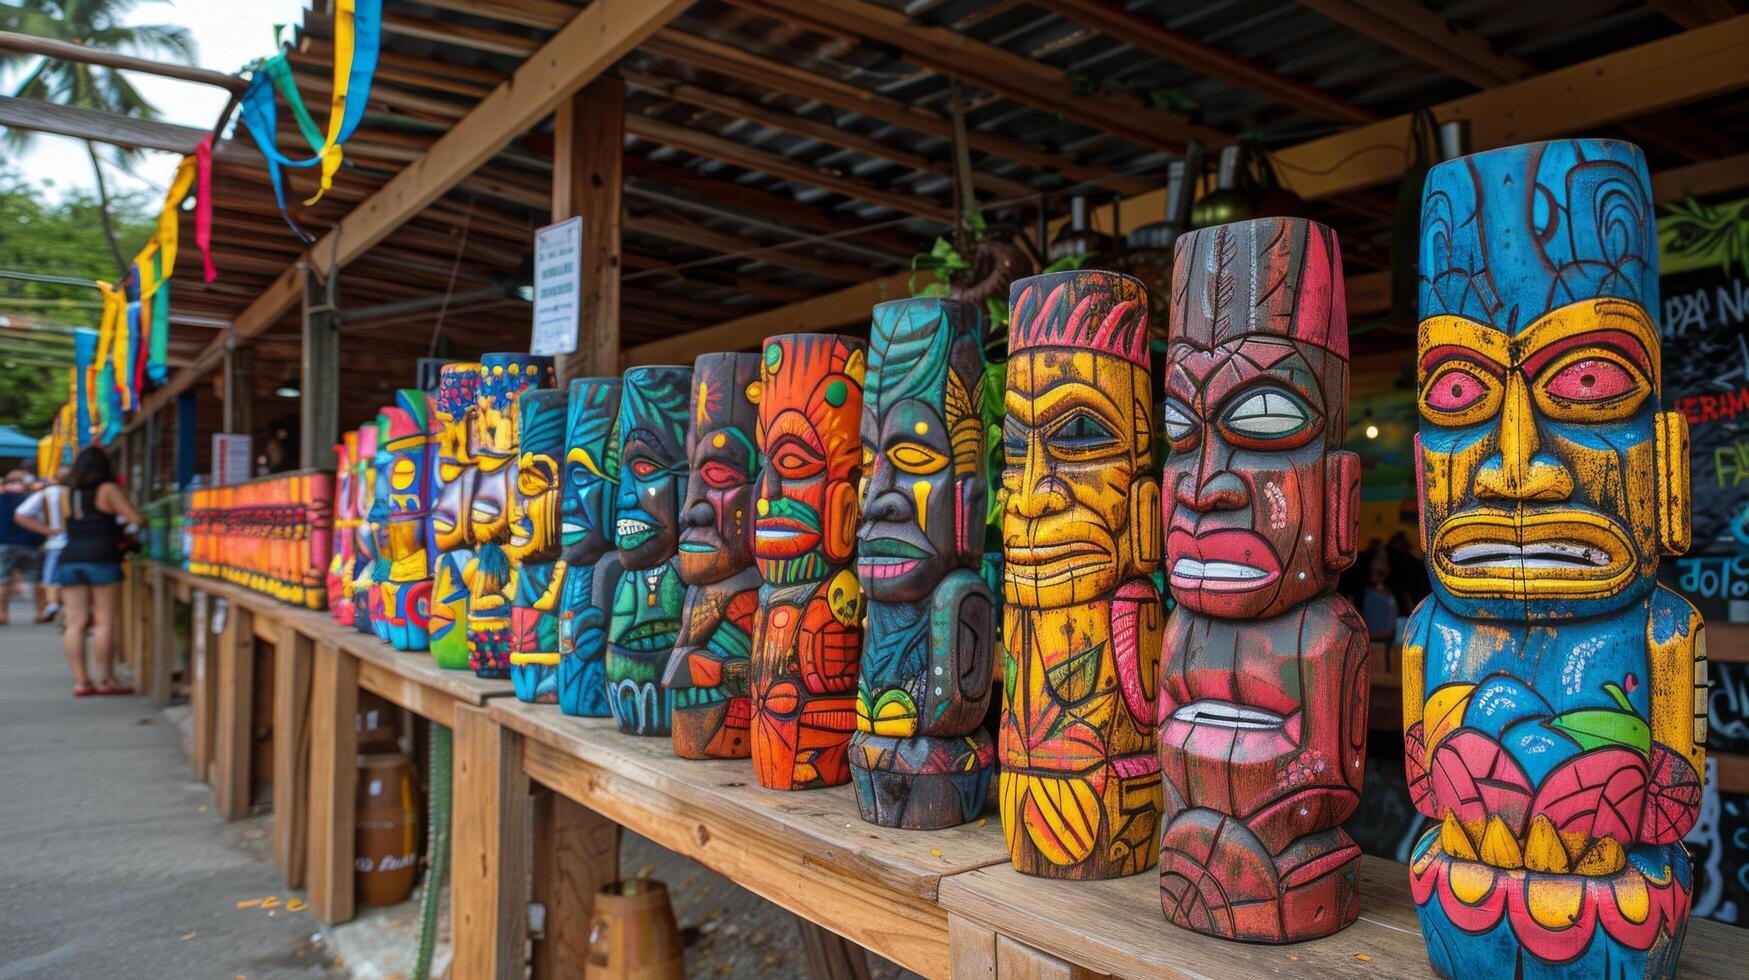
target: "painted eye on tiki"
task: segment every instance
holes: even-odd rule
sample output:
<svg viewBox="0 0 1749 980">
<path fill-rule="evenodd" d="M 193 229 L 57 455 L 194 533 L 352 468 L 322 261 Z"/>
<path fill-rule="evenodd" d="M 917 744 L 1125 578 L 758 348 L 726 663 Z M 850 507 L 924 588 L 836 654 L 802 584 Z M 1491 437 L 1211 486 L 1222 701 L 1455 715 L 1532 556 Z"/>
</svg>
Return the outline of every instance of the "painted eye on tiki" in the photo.
<svg viewBox="0 0 1749 980">
<path fill-rule="evenodd" d="M 887 458 L 900 469 L 908 473 L 921 475 L 935 472 L 946 466 L 948 462 L 947 456 L 929 447 L 913 442 L 902 442 L 893 446 L 886 451 Z"/>
<path fill-rule="evenodd" d="M 1466 362 L 1459 361 L 1445 365 L 1435 370 L 1422 389 L 1421 402 L 1424 412 L 1431 421 L 1449 424 L 1472 424 L 1492 415 L 1500 390 L 1500 382 L 1493 374 Z"/>
<path fill-rule="evenodd" d="M 629 467 L 634 475 L 640 478 L 647 478 L 658 472 L 661 468 L 657 463 L 646 458 L 637 458 L 630 462 Z"/>
<path fill-rule="evenodd" d="M 809 479 L 824 470 L 825 462 L 821 455 L 804 441 L 793 437 L 782 437 L 768 449 L 767 458 L 780 477 L 787 479 Z"/>
<path fill-rule="evenodd" d="M 1176 399 L 1168 398 L 1162 405 L 1162 424 L 1164 433 L 1175 449 L 1187 448 L 1201 428 L 1189 409 Z"/>
<path fill-rule="evenodd" d="M 1014 419 L 1005 419 L 1003 430 L 1003 444 L 1004 460 L 1006 464 L 1018 466 L 1024 464 L 1028 443 L 1026 428 Z"/>
<path fill-rule="evenodd" d="M 1086 410 L 1076 410 L 1052 429 L 1047 437 L 1047 444 L 1053 454 L 1059 457 L 1071 459 L 1105 453 L 1117 447 L 1119 443 L 1117 436 L 1102 420 Z"/>
<path fill-rule="evenodd" d="M 707 461 L 699 467 L 698 473 L 706 485 L 714 489 L 727 489 L 746 482 L 746 476 L 728 465 L 719 461 Z"/>
<path fill-rule="evenodd" d="M 1289 439 L 1304 432 L 1314 421 L 1314 412 L 1301 397 L 1283 388 L 1271 386 L 1253 390 L 1241 396 L 1221 417 L 1222 426 L 1230 433 L 1251 440 L 1272 441 Z"/>
<path fill-rule="evenodd" d="M 1552 417 L 1577 422 L 1617 420 L 1635 412 L 1651 389 L 1641 372 L 1623 361 L 1593 352 L 1580 353 L 1555 363 L 1543 371 L 1534 389 L 1539 406 Z"/>
</svg>

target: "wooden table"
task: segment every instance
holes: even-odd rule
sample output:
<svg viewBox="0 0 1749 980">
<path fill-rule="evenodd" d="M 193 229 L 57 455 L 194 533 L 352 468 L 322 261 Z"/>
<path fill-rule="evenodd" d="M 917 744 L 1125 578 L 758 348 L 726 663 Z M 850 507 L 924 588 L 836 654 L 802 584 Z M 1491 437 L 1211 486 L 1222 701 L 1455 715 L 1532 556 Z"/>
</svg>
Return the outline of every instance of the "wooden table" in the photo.
<svg viewBox="0 0 1749 980">
<path fill-rule="evenodd" d="M 553 707 L 497 699 L 484 714 L 507 733 L 501 764 L 603 817 L 703 863 L 750 890 L 905 967 L 932 977 L 949 974 L 948 913 L 936 900 L 944 881 L 955 875 L 1009 860 L 993 810 L 979 823 L 937 832 L 889 830 L 859 820 L 851 787 L 788 793 L 758 787 L 748 761 L 694 761 L 675 758 L 670 740 L 619 735 L 610 720 L 569 718 Z M 523 841 L 464 841 L 458 836 L 455 853 L 485 852 L 500 859 L 501 880 L 511 882 Z M 497 820 L 481 826 L 520 827 L 515 808 L 525 796 L 514 785 L 490 801 L 501 809 Z M 491 951 L 497 959 L 470 964 L 490 976 L 522 951 L 518 946 Z M 498 916 L 520 916 L 515 894 L 498 894 Z M 461 873 L 482 863 L 458 856 L 457 889 L 463 888 Z M 541 854 L 536 861 L 555 861 L 563 868 L 567 855 Z M 562 917 L 547 909 L 548 936 Z M 586 930 L 586 917 L 571 924 Z"/>
</svg>

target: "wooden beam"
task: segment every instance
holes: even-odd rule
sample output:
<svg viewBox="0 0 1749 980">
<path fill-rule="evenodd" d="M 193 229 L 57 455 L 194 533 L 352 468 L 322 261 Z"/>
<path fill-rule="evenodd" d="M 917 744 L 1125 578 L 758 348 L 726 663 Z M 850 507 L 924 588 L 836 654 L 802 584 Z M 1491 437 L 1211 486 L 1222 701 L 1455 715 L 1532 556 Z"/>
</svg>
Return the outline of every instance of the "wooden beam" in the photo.
<svg viewBox="0 0 1749 980">
<path fill-rule="evenodd" d="M 942 140 L 952 140 L 952 122 L 931 110 L 893 99 L 862 87 L 710 39 L 670 29 L 649 38 L 641 50 L 728 77 L 807 99 L 816 100 Z M 1114 190 L 1129 191 L 1159 183 L 1142 177 L 1110 181 L 1110 169 L 1083 165 L 1067 155 L 1055 153 L 1043 147 L 972 128 L 967 135 L 968 145 L 978 152 L 1061 175 L 1077 182 L 1101 181 Z"/>
<path fill-rule="evenodd" d="M 1693 197 L 1698 198 L 1741 190 L 1749 186 L 1749 152 L 1732 157 L 1701 162 L 1652 174 L 1653 197 L 1657 203 L 1666 203 Z"/>
<path fill-rule="evenodd" d="M 706 109 L 763 126 L 815 140 L 834 147 L 852 150 L 921 172 L 952 178 L 953 170 L 950 161 L 933 159 L 904 149 L 893 147 L 859 133 L 678 80 L 622 67 L 619 74 L 633 87 L 672 101 Z M 1006 198 L 1026 198 L 1035 192 L 1030 186 L 990 174 L 973 173 L 973 185 Z"/>
<path fill-rule="evenodd" d="M 596 0 L 570 20 L 510 77 L 439 138 L 423 157 L 401 170 L 306 252 L 308 259 L 323 277 L 355 260 L 408 220 L 418 215 L 554 109 L 558 103 L 592 81 L 684 9 L 690 0 Z M 283 272 L 273 285 L 236 317 L 235 335 L 247 339 L 266 330 L 287 313 L 301 296 L 301 276 L 294 265 Z M 154 410 L 191 386 L 199 372 L 183 370 L 144 401 L 143 411 Z"/>
<path fill-rule="evenodd" d="M 339 317 L 329 302 L 327 283 L 305 265 L 301 327 L 300 400 L 300 469 L 332 469 L 336 463 L 335 446 L 339 439 L 340 392 Z"/>
<path fill-rule="evenodd" d="M 552 30 L 562 26 L 577 10 L 576 6 L 552 0 L 420 0 L 424 6 L 532 27 Z"/>
<path fill-rule="evenodd" d="M 385 33 L 516 57 L 526 57 L 535 53 L 542 45 L 540 39 L 457 23 L 452 20 L 436 20 L 393 13 L 384 13 L 381 18 L 382 28 Z"/>
<path fill-rule="evenodd" d="M 950 30 L 913 21 L 902 12 L 860 0 L 728 0 L 732 4 L 834 37 L 849 34 L 896 49 L 910 62 L 939 73 L 956 76 L 996 94 L 1145 146 L 1178 153 L 1193 139 L 1215 144 L 1229 140 L 1230 135 L 1189 121 L 1185 116 L 1149 107 L 1138 98 L 1126 99 L 1098 93 L 1085 95 L 1064 70 Z"/>
<path fill-rule="evenodd" d="M 52 59 L 132 71 L 218 87 L 240 94 L 248 87 L 249 81 L 238 76 L 191 66 L 165 63 L 63 41 L 7 31 L 0 31 L 0 51 L 36 55 Z"/>
<path fill-rule="evenodd" d="M 522 769 L 523 738 L 517 733 L 500 727 L 480 708 L 457 704 L 454 718 L 452 876 L 452 924 L 456 938 L 453 971 L 456 977 L 505 977 L 522 975 L 525 961 L 526 917 L 530 876 L 529 866 L 531 807 L 528 778 Z"/>
<path fill-rule="evenodd" d="M 1031 0 L 1032 4 L 1169 62 L 1232 84 L 1318 117 L 1346 123 L 1363 123 L 1378 120 L 1380 114 L 1304 83 L 1251 63 L 1189 35 L 1171 29 L 1149 17 L 1136 14 L 1109 0 Z"/>
<path fill-rule="evenodd" d="M 554 120 L 555 143 L 551 213 L 553 223 L 582 215 L 582 251 L 578 279 L 581 300 L 575 352 L 557 357 L 557 376 L 561 388 L 574 378 L 618 374 L 620 339 L 620 282 L 624 205 L 622 200 L 624 140 L 626 117 L 624 83 L 618 78 L 600 78 L 558 106 Z"/>
<path fill-rule="evenodd" d="M 627 230 L 681 244 L 729 255 L 738 255 L 740 262 L 758 261 L 841 282 L 851 282 L 866 276 L 867 271 L 865 267 L 818 258 L 795 247 L 784 248 L 718 231 L 680 217 L 670 216 L 628 216 L 625 226 Z"/>
<path fill-rule="evenodd" d="M 252 432 L 251 411 L 254 379 L 251 362 L 251 352 L 246 349 L 223 347 L 223 363 L 222 428 L 225 433 L 248 435 Z M 222 346 L 225 339 L 222 335 L 214 340 Z"/>
<path fill-rule="evenodd" d="M 211 133 L 207 130 L 136 118 L 96 110 L 0 95 L 0 126 L 58 135 L 133 149 L 144 149 L 185 154 L 192 153 L 199 142 Z M 214 160 L 260 168 L 265 163 L 258 150 L 233 140 L 223 140 L 214 146 Z"/>
<path fill-rule="evenodd" d="M 1693 29 L 1731 18 L 1743 12 L 1740 6 L 1730 0 L 1648 0 L 1649 5 L 1686 29 Z"/>
<path fill-rule="evenodd" d="M 626 120 L 626 129 L 635 136 L 689 152 L 885 207 L 898 212 L 947 224 L 953 224 L 952 209 L 922 196 L 890 191 L 869 182 L 831 173 L 823 168 L 757 149 L 712 133 L 632 113 Z"/>
<path fill-rule="evenodd" d="M 1420 4 L 1391 2 L 1387 0 L 1302 0 L 1302 4 L 1353 30 L 1393 48 L 1425 64 L 1483 89 L 1528 78 L 1538 73 L 1538 67 L 1527 60 L 1498 51 L 1485 37 Z M 1717 129 L 1674 110 L 1664 110 L 1638 122 L 1628 121 L 1621 124 L 1631 135 L 1646 142 L 1668 146 L 1691 159 L 1708 159 L 1736 151 L 1736 143 Z"/>
</svg>

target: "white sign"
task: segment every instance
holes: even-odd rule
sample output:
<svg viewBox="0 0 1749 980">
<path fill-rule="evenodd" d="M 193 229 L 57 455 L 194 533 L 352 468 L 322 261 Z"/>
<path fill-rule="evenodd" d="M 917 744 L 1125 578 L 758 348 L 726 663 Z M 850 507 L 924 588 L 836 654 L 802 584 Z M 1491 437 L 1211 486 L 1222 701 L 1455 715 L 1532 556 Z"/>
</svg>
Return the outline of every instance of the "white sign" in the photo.
<svg viewBox="0 0 1749 980">
<path fill-rule="evenodd" d="M 531 353 L 537 355 L 551 355 L 575 352 L 582 296 L 582 217 L 578 216 L 537 230 L 535 241 L 534 310 Z"/>
<path fill-rule="evenodd" d="M 215 433 L 212 437 L 212 486 L 226 486 L 250 480 L 253 476 L 252 457 L 252 440 L 249 434 L 237 434 Z"/>
</svg>

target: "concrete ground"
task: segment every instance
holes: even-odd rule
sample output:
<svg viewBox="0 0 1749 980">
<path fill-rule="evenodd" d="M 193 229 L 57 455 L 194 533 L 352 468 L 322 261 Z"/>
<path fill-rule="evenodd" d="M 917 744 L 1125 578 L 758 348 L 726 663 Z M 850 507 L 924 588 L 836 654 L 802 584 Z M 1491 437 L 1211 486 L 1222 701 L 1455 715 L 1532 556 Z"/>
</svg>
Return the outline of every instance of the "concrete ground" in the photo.
<svg viewBox="0 0 1749 980">
<path fill-rule="evenodd" d="M 10 624 L 0 630 L 0 838 L 0 979 L 149 977 L 298 978 L 336 975 L 311 940 L 317 921 L 284 887 L 273 865 L 265 817 L 225 825 L 211 808 L 208 788 L 192 779 L 174 724 L 140 697 L 71 698 L 71 678 L 60 650 L 58 627 L 28 625 L 31 611 L 26 602 L 13 602 Z"/>
<path fill-rule="evenodd" d="M 0 629 L 0 978 L 212 977 L 221 980 L 322 977 L 399 980 L 408 974 L 417 927 L 417 898 L 388 909 L 361 910 L 358 920 L 326 931 L 308 910 L 303 893 L 287 891 L 272 861 L 270 817 L 264 812 L 234 823 L 223 823 L 210 806 L 210 789 L 191 777 L 183 732 L 190 724 L 186 706 L 160 711 L 139 697 L 73 698 L 56 627 L 28 625 L 31 612 L 25 602 L 12 604 L 12 624 Z M 622 840 L 621 869 L 625 877 L 655 877 L 668 883 L 685 938 L 688 978 L 806 978 L 808 969 L 793 915 L 690 859 L 628 832 Z M 872 980 L 909 980 L 913 975 L 871 954 Z M 449 956 L 445 921 L 436 964 L 440 976 Z"/>
</svg>

